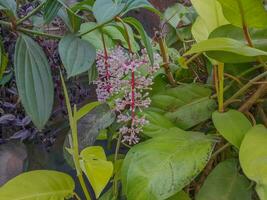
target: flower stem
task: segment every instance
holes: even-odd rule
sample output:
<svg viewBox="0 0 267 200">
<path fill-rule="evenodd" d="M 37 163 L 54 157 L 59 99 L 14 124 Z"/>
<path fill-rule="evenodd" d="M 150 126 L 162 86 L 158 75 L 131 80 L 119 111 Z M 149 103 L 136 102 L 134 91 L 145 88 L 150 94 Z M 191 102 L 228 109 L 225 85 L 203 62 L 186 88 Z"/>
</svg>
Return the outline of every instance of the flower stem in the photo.
<svg viewBox="0 0 267 200">
<path fill-rule="evenodd" d="M 133 53 L 132 47 L 129 34 L 128 29 L 126 25 L 123 20 L 119 17 L 116 17 L 116 20 L 120 22 L 122 24 L 125 31 L 126 38 L 125 38 L 127 42 L 130 54 L 131 53 Z"/>
<path fill-rule="evenodd" d="M 176 82 L 171 72 L 169 65 L 169 57 L 167 49 L 165 40 L 161 34 L 159 33 L 157 34 L 156 32 L 156 35 L 159 45 L 161 53 L 163 60 L 163 65 L 165 72 L 166 76 L 167 75 L 169 82 L 172 86 L 175 86 L 176 84 Z"/>
<path fill-rule="evenodd" d="M 218 90 L 219 88 L 218 94 L 219 92 L 218 101 L 219 108 L 218 111 L 220 112 L 224 112 L 224 63 L 219 63 L 218 66 L 218 86 L 219 84 Z"/>
<path fill-rule="evenodd" d="M 17 25 L 19 25 L 28 19 L 35 14 L 43 7 L 46 2 L 47 1 L 43 1 L 42 3 L 30 12 L 25 16 L 17 21 L 16 24 Z"/>
</svg>

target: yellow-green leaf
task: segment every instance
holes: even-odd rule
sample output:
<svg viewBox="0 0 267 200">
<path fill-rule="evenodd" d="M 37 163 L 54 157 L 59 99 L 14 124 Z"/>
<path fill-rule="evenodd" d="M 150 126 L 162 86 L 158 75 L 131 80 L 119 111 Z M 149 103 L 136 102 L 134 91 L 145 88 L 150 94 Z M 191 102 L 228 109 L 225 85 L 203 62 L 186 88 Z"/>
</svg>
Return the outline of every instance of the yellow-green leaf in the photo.
<svg viewBox="0 0 267 200">
<path fill-rule="evenodd" d="M 60 172 L 44 170 L 35 170 L 37 171 L 32 171 L 24 173 L 16 177 L 8 182 L 0 188 L 0 199 L 3 200 L 49 200 L 47 199 L 54 200 L 61 200 L 69 198 L 73 196 L 75 185 L 73 179 L 68 175 Z"/>
<path fill-rule="evenodd" d="M 81 157 L 81 164 L 83 172 L 85 173 L 90 183 L 91 184 L 97 198 L 98 198 L 103 190 L 106 186 L 113 174 L 113 166 L 112 162 L 108 161 L 107 161 L 105 153 L 102 147 L 92 146 L 94 147 L 88 147 L 83 150 L 82 151 L 80 155 Z"/>
<path fill-rule="evenodd" d="M 93 109 L 101 104 L 100 102 L 91 102 L 93 103 L 89 103 L 84 106 L 78 110 L 76 114 L 77 118 L 77 120 L 81 119 L 83 117 L 87 114 Z"/>
</svg>

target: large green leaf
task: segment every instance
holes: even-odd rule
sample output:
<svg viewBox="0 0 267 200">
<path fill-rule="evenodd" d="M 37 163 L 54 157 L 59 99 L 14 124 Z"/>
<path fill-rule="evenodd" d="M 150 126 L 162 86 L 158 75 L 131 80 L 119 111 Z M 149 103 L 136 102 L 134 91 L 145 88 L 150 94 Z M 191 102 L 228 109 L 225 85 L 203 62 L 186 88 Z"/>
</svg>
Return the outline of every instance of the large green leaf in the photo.
<svg viewBox="0 0 267 200">
<path fill-rule="evenodd" d="M 108 161 L 107 160 L 105 153 L 102 147 L 99 147 L 95 146 L 93 147 L 88 147 L 82 150 L 81 155 L 80 153 L 81 159 L 80 163 L 81 161 L 82 168 L 93 188 L 96 196 L 97 199 L 109 181 L 113 173 L 113 166 L 112 162 Z"/>
<path fill-rule="evenodd" d="M 56 16 L 59 10 L 62 6 L 61 3 L 56 0 L 47 0 L 44 6 L 44 19 L 45 23 L 49 24 Z"/>
<path fill-rule="evenodd" d="M 212 114 L 212 119 L 215 126 L 215 127 L 224 138 L 236 147 L 239 148 L 243 139 L 245 135 L 252 126 L 250 122 L 243 113 L 240 112 L 235 110 L 230 110 L 228 111 L 223 113 L 217 112 L 217 111 Z"/>
<path fill-rule="evenodd" d="M 188 194 L 183 191 L 180 192 L 173 196 L 167 199 L 168 200 L 190 200 L 190 198 Z"/>
<path fill-rule="evenodd" d="M 102 50 L 104 49 L 103 44 L 102 37 L 101 39 L 101 34 L 100 30 L 96 29 L 98 30 L 91 31 L 91 32 L 86 34 L 82 36 L 82 40 L 83 39 L 89 42 L 98 50 Z M 93 29 L 98 25 L 94 22 L 89 22 L 81 24 L 80 31 L 82 33 L 86 32 Z M 115 45 L 109 35 L 108 35 L 104 33 L 105 42 L 108 49 L 109 48 L 113 48 Z"/>
<path fill-rule="evenodd" d="M 216 110 L 217 106 L 215 100 L 206 98 L 203 98 L 190 103 L 179 108 L 171 112 L 167 112 L 165 115 L 168 119 L 172 121 L 174 124 L 180 128 L 184 129 L 188 129 L 193 127 L 194 126 L 211 118 L 212 113 Z"/>
<path fill-rule="evenodd" d="M 54 88 L 51 74 L 51 70 L 48 63 L 47 59 L 43 51 L 38 44 L 29 37 L 25 35 L 20 35 L 18 39 L 17 39 L 15 52 L 14 59 L 16 82 L 21 101 L 27 113 L 31 118 L 33 122 L 38 129 L 42 129 L 48 120 L 50 116 L 52 110 L 54 98 Z"/>
<path fill-rule="evenodd" d="M 208 56 L 222 62 L 227 63 L 229 63 L 236 62 L 234 63 L 255 61 L 258 55 L 259 56 L 267 56 L 267 52 L 254 48 L 249 47 L 245 44 L 233 39 L 229 38 L 210 38 L 212 39 L 205 40 L 198 43 L 192 46 L 192 48 L 187 52 L 183 55 L 188 55 L 196 53 L 205 52 L 206 52 Z M 244 56 L 247 57 L 247 60 L 244 59 Z M 242 59 L 240 61 L 240 55 Z"/>
<path fill-rule="evenodd" d="M 72 178 L 68 175 L 60 172 L 43 170 L 37 170 L 21 174 L 8 182 L 2 187 L 0 189 L 0 199 L 7 200 L 48 200 L 46 199 L 55 200 L 59 200 L 66 199 L 72 197 L 74 192 L 75 184 Z"/>
<path fill-rule="evenodd" d="M 263 2 L 262 0 L 219 0 L 217 1 L 221 3 L 223 10 L 223 12 L 227 20 L 232 24 L 236 26 L 243 27 L 241 26 L 245 25 L 252 28 L 266 28 L 267 26 L 267 13 L 264 7 Z"/>
<path fill-rule="evenodd" d="M 152 102 L 151 105 L 152 107 L 148 109 L 162 115 L 169 120 L 176 126 L 183 129 L 187 129 L 192 127 L 210 118 L 212 113 L 216 109 L 216 104 L 214 100 L 208 98 L 211 94 L 211 90 L 207 87 L 195 84 L 189 84 L 185 85 L 182 85 L 174 88 L 170 88 L 162 90 L 155 94 L 151 98 Z M 149 129 L 152 130 L 152 128 Z"/>
<path fill-rule="evenodd" d="M 208 38 L 209 33 L 210 33 L 215 29 L 218 27 L 229 23 L 225 18 L 222 12 L 222 10 L 221 5 L 216 1 L 218 0 L 200 0 L 202 1 L 197 0 L 193 0 L 191 1 L 199 16 L 194 24 L 192 28 L 192 33 L 195 39 L 199 42 Z"/>
<path fill-rule="evenodd" d="M 0 0 L 0 6 L 1 6 L 5 9 L 10 13 L 12 13 L 13 16 L 16 16 L 16 12 L 17 8 L 16 1 L 14 0 Z"/>
<path fill-rule="evenodd" d="M 183 187 L 190 183 L 195 177 L 205 166 L 210 157 L 211 152 L 213 148 L 213 142 L 211 139 L 200 133 L 180 133 L 176 134 L 172 134 L 168 136 L 156 137 L 133 147 L 127 154 L 122 167 L 122 184 L 123 190 L 126 195 L 128 200 L 161 200 L 166 199 L 181 191 Z"/>
<path fill-rule="evenodd" d="M 240 163 L 243 170 L 246 176 L 257 183 L 256 189 L 258 194 L 262 200 L 265 200 L 267 197 L 267 148 L 266 150 L 267 142 L 267 129 L 262 125 L 258 125 L 250 129 L 246 135 L 241 145 L 239 155 Z"/>
<path fill-rule="evenodd" d="M 209 38 L 213 38 L 224 37 L 231 38 L 239 41 L 245 44 L 247 44 L 247 42 L 244 37 L 243 29 L 232 25 L 231 24 L 227 24 L 229 25 L 226 25 L 219 27 L 212 32 L 209 36 Z M 251 29 L 249 30 L 251 37 L 252 42 L 254 46 L 254 47 L 260 50 L 267 51 L 267 39 L 266 41 L 267 35 L 267 29 Z"/>
<path fill-rule="evenodd" d="M 69 34 L 62 39 L 59 44 L 59 52 L 60 56 L 65 68 L 66 68 L 68 76 L 68 78 L 78 75 L 90 69 L 95 61 L 96 55 L 96 51 L 94 47 L 88 42 L 72 34 Z"/>
<path fill-rule="evenodd" d="M 244 176 L 239 174 L 238 165 L 237 160 L 227 160 L 216 166 L 216 167 L 209 175 L 205 181 L 204 184 L 199 192 L 196 197 L 196 200 L 235 200 L 239 199 L 246 200 L 252 200 L 252 189 L 248 186 L 250 186 L 250 182 Z"/>
<path fill-rule="evenodd" d="M 125 22 L 129 24 L 135 28 L 138 32 L 145 47 L 147 51 L 148 55 L 149 58 L 152 66 L 154 65 L 154 55 L 152 45 L 150 41 L 150 39 L 144 29 L 141 23 L 137 20 L 131 17 L 127 17 L 129 18 L 125 18 L 124 21 Z"/>
<path fill-rule="evenodd" d="M 126 5 L 126 4 L 118 2 L 116 2 L 112 0 L 97 0 L 94 5 L 93 8 L 93 13 L 98 23 L 101 24 L 107 22 L 111 20 L 120 14 L 124 9 Z"/>
</svg>

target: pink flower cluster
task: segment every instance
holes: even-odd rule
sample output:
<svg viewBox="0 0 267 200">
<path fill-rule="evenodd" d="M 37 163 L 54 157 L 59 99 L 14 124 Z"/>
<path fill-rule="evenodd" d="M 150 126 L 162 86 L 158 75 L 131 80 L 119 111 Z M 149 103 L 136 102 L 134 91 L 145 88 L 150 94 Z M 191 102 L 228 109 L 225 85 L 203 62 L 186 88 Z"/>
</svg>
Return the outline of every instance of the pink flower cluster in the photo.
<svg viewBox="0 0 267 200">
<path fill-rule="evenodd" d="M 100 102 L 105 102 L 116 95 L 121 96 L 115 100 L 115 111 L 118 113 L 117 118 L 117 122 L 125 124 L 120 130 L 120 132 L 123 136 L 123 142 L 127 142 L 131 145 L 139 142 L 139 138 L 138 136 L 142 130 L 142 127 L 149 122 L 143 117 L 135 114 L 138 111 L 142 111 L 142 109 L 149 107 L 151 102 L 148 91 L 153 83 L 152 74 L 159 69 L 159 63 L 151 67 L 146 51 L 142 49 L 142 54 L 141 56 L 129 53 L 121 47 L 117 47 L 110 51 L 108 56 L 106 52 L 98 52 L 97 57 L 97 63 L 96 61 L 99 76 L 95 83 L 97 86 L 96 92 Z M 144 76 L 139 69 L 145 65 L 147 72 Z M 160 56 L 156 55 L 154 59 L 158 60 Z"/>
</svg>

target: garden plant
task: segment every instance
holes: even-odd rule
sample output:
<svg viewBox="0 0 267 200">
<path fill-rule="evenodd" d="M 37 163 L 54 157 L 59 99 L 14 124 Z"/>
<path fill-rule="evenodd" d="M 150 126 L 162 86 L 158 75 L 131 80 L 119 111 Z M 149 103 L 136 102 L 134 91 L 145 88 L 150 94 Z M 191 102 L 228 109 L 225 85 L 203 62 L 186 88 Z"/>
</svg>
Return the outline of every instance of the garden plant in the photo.
<svg viewBox="0 0 267 200">
<path fill-rule="evenodd" d="M 65 199 L 102 200 L 267 200 L 267 20 L 267 4 L 261 0 L 204 0 L 178 1 L 164 11 L 159 11 L 147 0 L 84 0 L 78 1 L 56 0 L 0 0 L 0 184 L 0 200 L 61 200 Z M 43 153 L 31 154 L 28 147 L 24 152 L 27 158 L 21 170 L 3 181 L 10 171 L 18 168 L 19 163 L 8 159 L 5 152 L 13 152 L 17 161 L 24 158 L 20 146 L 41 146 L 45 148 L 50 158 L 55 155 L 52 149 L 60 139 L 60 151 L 65 162 L 75 175 L 67 173 L 54 167 L 31 167 L 30 157 L 45 158 Z M 146 26 L 150 21 L 140 22 L 135 16 L 136 11 L 147 12 L 160 21 L 151 34 L 146 31 Z"/>
</svg>

